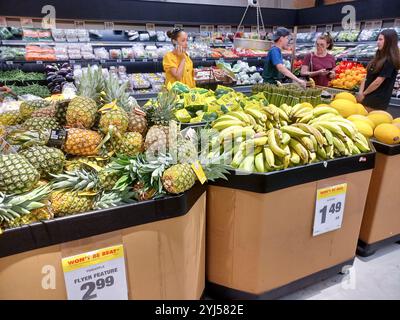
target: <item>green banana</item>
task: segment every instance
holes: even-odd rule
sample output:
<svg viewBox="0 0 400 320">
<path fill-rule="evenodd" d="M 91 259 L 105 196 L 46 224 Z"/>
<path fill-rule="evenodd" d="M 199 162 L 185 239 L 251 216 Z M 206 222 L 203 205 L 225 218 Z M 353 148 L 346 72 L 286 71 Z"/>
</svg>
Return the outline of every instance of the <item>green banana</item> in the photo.
<svg viewBox="0 0 400 320">
<path fill-rule="evenodd" d="M 311 152 L 313 152 L 317 149 L 314 148 L 314 144 L 310 137 L 301 137 L 299 138 L 294 138 L 297 140 L 301 143 L 302 143 L 305 148 Z"/>
<path fill-rule="evenodd" d="M 340 139 L 335 136 L 333 138 L 333 142 L 335 147 L 339 152 L 341 154 L 346 156 L 349 155 L 349 151 L 347 150 L 346 146 Z"/>
<path fill-rule="evenodd" d="M 312 118 L 313 120 L 313 115 L 311 111 L 310 113 L 304 116 L 296 122 L 301 123 L 308 123 Z"/>
<path fill-rule="evenodd" d="M 282 104 L 279 108 L 285 112 L 288 117 L 289 117 L 290 113 L 291 115 L 292 107 L 286 104 Z"/>
<path fill-rule="evenodd" d="M 354 126 L 349 124 L 345 122 L 341 122 L 337 121 L 336 123 L 349 138 L 354 139 L 357 132 L 355 127 Z"/>
<path fill-rule="evenodd" d="M 324 160 L 328 158 L 328 157 L 327 153 L 325 149 L 318 145 L 317 148 L 317 155 L 323 159 L 324 159 Z"/>
<path fill-rule="evenodd" d="M 312 124 L 317 123 L 322 121 L 326 121 L 330 120 L 337 119 L 338 116 L 336 114 L 328 113 L 329 114 L 324 114 L 320 116 L 309 121 L 309 124 Z"/>
<path fill-rule="evenodd" d="M 339 135 L 343 137 L 345 136 L 344 132 L 342 131 L 341 127 L 336 124 L 332 122 L 328 122 L 324 121 L 325 122 L 318 122 L 318 125 L 321 126 L 330 131 L 334 134 Z"/>
<path fill-rule="evenodd" d="M 280 119 L 284 121 L 289 122 L 289 117 L 285 111 L 279 108 L 277 108 L 277 111 L 279 114 Z"/>
<path fill-rule="evenodd" d="M 352 154 L 353 155 L 357 155 L 362 153 L 360 149 L 359 149 L 355 144 L 351 150 Z"/>
<path fill-rule="evenodd" d="M 309 162 L 312 163 L 316 161 L 317 160 L 317 156 L 315 152 L 310 152 L 309 155 Z"/>
<path fill-rule="evenodd" d="M 247 108 L 246 110 L 245 108 L 245 112 L 250 115 L 254 117 L 255 121 L 260 124 L 260 122 L 264 123 L 267 119 L 267 116 L 263 113 L 260 110 L 251 108 Z"/>
<path fill-rule="evenodd" d="M 289 166 L 291 162 L 290 160 L 291 158 L 291 153 L 290 148 L 291 147 L 287 146 L 283 149 L 286 151 L 287 155 L 282 159 L 283 167 L 285 169 L 287 169 Z"/>
<path fill-rule="evenodd" d="M 266 171 L 266 169 L 264 163 L 264 158 L 263 153 L 260 153 L 255 156 L 255 167 L 257 171 L 258 172 L 262 173 Z"/>
<path fill-rule="evenodd" d="M 295 150 L 297 154 L 298 154 L 303 162 L 304 163 L 308 163 L 309 155 L 309 153 L 308 152 L 300 142 L 292 138 L 289 144 L 291 148 Z"/>
<path fill-rule="evenodd" d="M 234 117 L 250 126 L 251 122 L 248 116 L 245 112 L 241 111 L 232 111 L 227 114 L 228 116 Z"/>
<path fill-rule="evenodd" d="M 249 172 L 253 172 L 254 170 L 254 158 L 255 160 L 254 154 L 251 154 L 246 157 L 240 165 L 239 168 L 241 170 Z"/>
<path fill-rule="evenodd" d="M 284 132 L 283 132 L 282 136 L 282 140 L 281 141 L 282 145 L 287 145 L 290 141 L 291 137 L 288 133 Z"/>
<path fill-rule="evenodd" d="M 292 137 L 308 137 L 310 134 L 304 131 L 297 127 L 291 126 L 285 126 L 281 128 L 282 131 L 288 134 Z"/>
</svg>

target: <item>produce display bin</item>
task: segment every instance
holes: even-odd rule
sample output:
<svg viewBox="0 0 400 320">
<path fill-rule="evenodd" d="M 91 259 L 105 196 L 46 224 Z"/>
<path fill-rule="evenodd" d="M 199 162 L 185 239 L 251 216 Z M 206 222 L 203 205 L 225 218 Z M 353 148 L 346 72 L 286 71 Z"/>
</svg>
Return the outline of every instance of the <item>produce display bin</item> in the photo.
<svg viewBox="0 0 400 320">
<path fill-rule="evenodd" d="M 104 248 L 104 238 L 118 238 L 124 249 L 128 294 L 128 299 L 199 299 L 203 294 L 205 278 L 205 240 L 206 190 L 205 186 L 197 185 L 195 187 L 181 195 L 127 205 L 111 209 L 103 210 L 59 218 L 8 230 L 0 235 L 0 299 L 68 299 L 61 262 L 63 248 L 74 242 L 90 242 L 92 247 Z M 44 290 L 42 283 L 44 266 L 53 266 L 55 273 L 55 288 Z"/>
<path fill-rule="evenodd" d="M 270 173 L 245 175 L 235 172 L 229 176 L 229 181 L 221 181 L 210 185 L 207 194 L 207 224 L 206 293 L 212 297 L 239 299 L 275 299 L 332 276 L 343 271 L 343 267 L 353 264 L 369 184 L 375 160 L 375 150 L 369 153 Z M 317 189 L 334 186 L 347 182 L 347 190 L 341 228 L 318 236 L 313 236 L 313 228 Z"/>
<path fill-rule="evenodd" d="M 376 250 L 388 244 L 400 241 L 400 213 L 399 209 L 400 205 L 400 145 L 391 146 L 375 141 L 373 142 L 377 152 L 376 159 L 376 166 L 371 178 L 371 182 L 368 194 L 365 211 L 360 233 L 357 254 L 364 257 L 370 256 L 374 254 Z"/>
</svg>

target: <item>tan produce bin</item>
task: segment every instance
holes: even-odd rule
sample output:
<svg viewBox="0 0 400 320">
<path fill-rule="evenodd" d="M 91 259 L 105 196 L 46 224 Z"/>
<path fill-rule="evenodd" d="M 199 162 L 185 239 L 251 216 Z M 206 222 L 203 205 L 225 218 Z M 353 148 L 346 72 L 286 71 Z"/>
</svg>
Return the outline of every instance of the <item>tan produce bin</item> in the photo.
<svg viewBox="0 0 400 320">
<path fill-rule="evenodd" d="M 273 299 L 334 275 L 341 272 L 343 267 L 353 263 L 369 184 L 374 163 L 374 152 L 372 154 L 335 160 L 326 163 L 326 167 L 322 163 L 266 174 L 254 174 L 247 176 L 231 175 L 228 182 L 222 182 L 209 187 L 207 205 L 207 257 L 206 262 L 207 292 L 210 296 L 237 299 Z M 347 183 L 347 190 L 343 221 L 340 229 L 313 237 L 314 215 L 317 189 Z"/>
<path fill-rule="evenodd" d="M 394 243 L 400 240 L 400 145 L 392 146 L 385 145 L 378 142 L 373 142 L 377 151 L 376 160 L 376 166 L 372 176 L 364 216 L 360 233 L 357 254 L 365 257 L 374 254 L 376 250 L 390 243 Z"/>
<path fill-rule="evenodd" d="M 40 230 L 46 223 L 41 223 L 26 227 L 6 231 L 0 238 L 0 278 L 0 299 L 67 299 L 64 277 L 61 264 L 62 253 L 72 249 L 81 253 L 96 249 L 107 247 L 111 244 L 124 244 L 125 261 L 129 299 L 199 299 L 203 294 L 205 278 L 205 220 L 206 198 L 205 187 L 197 186 L 192 190 L 179 196 L 121 207 L 111 210 L 106 210 L 49 221 L 47 228 Z M 55 277 L 55 288 L 44 289 L 42 284 L 49 269 L 53 269 Z M 21 242 L 31 240 L 31 246 L 38 249 L 24 251 Z M 50 243 L 52 238 L 58 244 L 43 246 L 40 242 Z M 74 241 L 70 242 L 60 241 L 63 237 Z M 15 247 L 7 251 L 5 247 L 11 247 L 15 241 Z M 22 252 L 9 255 L 13 250 Z M 118 228 L 124 224 L 125 228 Z M 98 232 L 107 230 L 112 232 Z"/>
</svg>

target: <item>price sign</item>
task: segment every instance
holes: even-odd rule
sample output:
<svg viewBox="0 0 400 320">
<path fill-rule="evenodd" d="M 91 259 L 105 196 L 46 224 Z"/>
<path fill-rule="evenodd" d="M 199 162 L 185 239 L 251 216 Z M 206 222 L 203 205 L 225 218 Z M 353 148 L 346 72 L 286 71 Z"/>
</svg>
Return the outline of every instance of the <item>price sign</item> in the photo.
<svg viewBox="0 0 400 320">
<path fill-rule="evenodd" d="M 318 26 L 314 25 L 310 27 L 310 31 L 311 33 L 315 33 L 317 29 L 317 27 Z"/>
<path fill-rule="evenodd" d="M 155 32 L 155 24 L 151 23 L 147 23 L 146 26 L 146 31 L 149 32 Z"/>
<path fill-rule="evenodd" d="M 78 29 L 85 29 L 85 22 L 81 20 L 76 20 L 78 21 L 74 21 L 75 28 Z"/>
<path fill-rule="evenodd" d="M 244 57 L 243 60 L 246 61 L 249 59 L 246 57 Z"/>
<path fill-rule="evenodd" d="M 183 29 L 183 24 L 174 24 L 174 28 L 178 28 Z"/>
<path fill-rule="evenodd" d="M 124 251 L 122 245 L 117 245 L 73 256 L 67 257 L 62 259 L 62 264 L 67 292 L 68 300 L 89 300 L 93 299 L 102 300 L 128 300 L 128 294 L 125 268 Z"/>
<path fill-rule="evenodd" d="M 238 32 L 244 33 L 245 31 L 245 30 L 244 26 L 240 26 L 238 29 Z"/>
<path fill-rule="evenodd" d="M 326 26 L 326 32 L 332 32 L 333 30 L 333 25 L 331 24 L 327 25 Z"/>
<path fill-rule="evenodd" d="M 208 28 L 208 32 L 213 33 L 214 33 L 215 28 L 214 25 L 208 25 L 207 28 Z"/>
<path fill-rule="evenodd" d="M 373 29 L 374 27 L 374 22 L 372 21 L 367 21 L 365 24 L 365 29 Z"/>
<path fill-rule="evenodd" d="M 208 60 L 206 58 L 202 58 L 203 63 L 204 62 Z"/>
<path fill-rule="evenodd" d="M 251 25 L 251 33 L 257 33 L 258 31 L 258 27 L 253 25 L 252 27 Z"/>
<path fill-rule="evenodd" d="M 153 59 L 153 62 L 158 62 L 158 59 L 154 58 L 156 59 Z"/>
<path fill-rule="evenodd" d="M 106 60 L 102 59 L 100 61 L 101 65 L 102 64 L 106 63 Z"/>
<path fill-rule="evenodd" d="M 130 62 L 136 62 L 136 60 L 134 59 L 130 59 Z"/>
<path fill-rule="evenodd" d="M 342 225 L 343 216 L 345 205 L 345 201 L 347 188 L 347 184 L 346 183 L 338 185 L 330 187 L 319 189 L 317 191 L 316 206 L 313 231 L 313 236 L 321 235 L 321 234 L 335 230 L 340 229 Z"/>
<path fill-rule="evenodd" d="M 113 30 L 114 28 L 114 22 L 110 21 L 106 21 L 105 23 L 104 21 L 104 29 L 107 30 Z"/>
<path fill-rule="evenodd" d="M 73 63 L 74 65 L 76 61 L 74 60 L 70 60 L 69 62 L 72 66 Z"/>
<path fill-rule="evenodd" d="M 261 57 L 257 57 L 257 60 L 261 61 L 259 60 L 263 59 Z"/>
<path fill-rule="evenodd" d="M 13 65 L 13 61 L 6 61 L 6 64 L 9 65 Z"/>
<path fill-rule="evenodd" d="M 373 28 L 376 29 L 380 29 L 382 28 L 382 24 L 383 24 L 382 20 L 376 20 L 374 21 L 373 22 Z"/>
<path fill-rule="evenodd" d="M 143 59 L 143 62 L 148 62 L 148 59 Z"/>
<path fill-rule="evenodd" d="M 395 19 L 394 26 L 395 27 L 400 27 L 400 19 Z"/>
<path fill-rule="evenodd" d="M 116 62 L 118 63 L 122 63 L 122 59 L 117 59 Z"/>
<path fill-rule="evenodd" d="M 361 28 L 361 22 L 357 22 L 355 25 L 355 30 L 359 31 Z"/>
<path fill-rule="evenodd" d="M 36 61 L 36 64 L 43 64 L 43 61 Z"/>
<path fill-rule="evenodd" d="M 7 27 L 7 25 L 6 18 L 4 17 L 0 17 L 0 27 Z"/>
<path fill-rule="evenodd" d="M 30 18 L 20 18 L 21 27 L 26 28 L 32 28 L 33 26 L 33 20 Z"/>
</svg>

